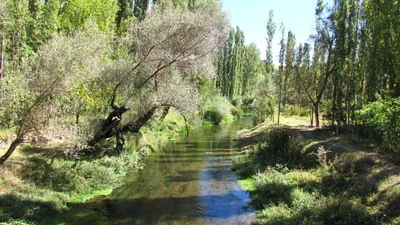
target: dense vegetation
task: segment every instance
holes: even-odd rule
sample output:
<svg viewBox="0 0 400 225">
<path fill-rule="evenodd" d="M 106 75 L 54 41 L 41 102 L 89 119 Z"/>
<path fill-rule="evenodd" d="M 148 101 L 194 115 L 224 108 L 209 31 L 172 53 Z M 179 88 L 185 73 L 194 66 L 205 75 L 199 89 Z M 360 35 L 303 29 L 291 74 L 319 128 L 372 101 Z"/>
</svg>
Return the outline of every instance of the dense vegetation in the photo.
<svg viewBox="0 0 400 225">
<path fill-rule="evenodd" d="M 236 172 L 241 176 L 240 184 L 250 192 L 252 199 L 252 205 L 257 211 L 258 216 L 254 224 L 384 224 L 398 224 L 400 220 L 400 214 L 397 209 L 400 203 L 399 174 L 400 168 L 398 160 L 390 155 L 383 155 L 373 152 L 371 148 L 361 142 L 349 141 L 346 136 L 337 137 L 328 130 L 298 129 L 292 129 L 288 127 L 272 127 L 258 128 L 247 134 L 239 139 L 239 147 L 244 150 L 234 158 Z"/>
<path fill-rule="evenodd" d="M 1 0 L 0 5 L 0 153 L 0 221 L 12 223 L 21 219 L 38 222 L 43 216 L 65 210 L 67 202 L 82 201 L 100 190 L 107 191 L 119 185 L 120 178 L 131 168 L 140 168 L 143 158 L 149 151 L 156 150 L 159 143 L 178 134 L 187 134 L 193 125 L 217 125 L 231 118 L 252 114 L 256 125 L 276 116 L 278 125 L 282 122 L 282 115 L 310 116 L 310 126 L 326 127 L 336 134 L 351 133 L 355 138 L 366 137 L 381 151 L 400 152 L 400 35 L 400 6 L 397 1 L 349 0 L 317 1 L 315 13 L 315 33 L 310 34 L 310 42 L 297 44 L 293 31 L 286 32 L 284 24 L 280 25 L 280 43 L 279 62 L 274 63 L 272 48 L 276 31 L 274 11 L 270 10 L 266 22 L 267 38 L 266 61 L 259 60 L 261 53 L 254 44 L 245 45 L 245 33 L 238 27 L 232 28 L 218 0 L 133 0 Z M 270 204 L 276 206 L 273 210 L 288 216 L 286 222 L 312 224 L 299 218 L 313 213 L 316 223 L 329 223 L 338 218 L 325 220 L 329 211 L 337 210 L 341 219 L 357 214 L 360 219 L 354 223 L 390 222 L 391 208 L 378 209 L 380 200 L 396 205 L 396 200 L 384 199 L 384 196 L 371 196 L 370 188 L 380 190 L 381 186 L 366 186 L 366 193 L 358 193 L 349 183 L 358 168 L 350 167 L 360 161 L 369 163 L 369 157 L 359 158 L 342 154 L 337 159 L 327 158 L 329 149 L 313 149 L 322 167 L 316 167 L 305 151 L 304 142 L 285 128 L 271 129 L 260 139 L 253 151 L 238 159 L 239 172 L 247 176 L 255 175 L 257 191 L 275 190 L 281 193 L 255 194 L 256 207 Z M 345 189 L 350 192 L 342 197 L 355 200 L 340 208 L 344 200 L 334 196 Z M 312 179 L 307 183 L 291 180 L 289 185 L 280 183 L 292 179 L 293 174 L 305 176 L 303 180 Z M 323 178 L 308 177 L 301 167 L 309 167 Z M 394 184 L 387 182 L 389 192 L 395 197 Z M 329 207 L 324 211 L 314 211 L 327 201 Z M 279 218 L 269 217 L 271 223 L 283 222 Z M 384 165 L 378 164 L 375 172 L 383 170 Z M 323 185 L 330 181 L 335 183 L 329 188 Z M 268 175 L 277 180 L 263 180 Z M 343 182 L 348 186 L 340 187 Z"/>
<path fill-rule="evenodd" d="M 257 54 L 252 47 L 243 45 L 244 34 L 239 28 L 230 30 L 224 49 L 218 52 L 218 77 L 216 85 L 221 94 L 232 100 L 243 99 L 243 103 L 253 102 L 256 121 L 262 121 L 275 112 L 279 113 L 277 123 L 280 124 L 280 115 L 294 108 L 308 109 L 312 114 L 310 124 L 317 127 L 330 126 L 336 133 L 351 132 L 376 139 L 385 150 L 399 151 L 393 142 L 399 143 L 398 120 L 398 102 L 400 97 L 399 60 L 399 49 L 400 38 L 397 31 L 399 27 L 400 15 L 398 1 L 374 1 L 340 0 L 328 1 L 318 0 L 315 11 L 315 33 L 310 34 L 310 40 L 305 43 L 296 43 L 296 34 L 291 31 L 286 32 L 284 24 L 280 25 L 281 38 L 280 43 L 279 62 L 274 64 L 272 48 L 276 27 L 274 20 L 274 10 L 270 11 L 267 23 L 267 48 L 264 68 L 258 67 L 258 63 L 252 61 L 252 55 Z M 279 64 L 278 68 L 274 71 L 274 65 Z M 257 77 L 257 73 L 266 75 Z M 251 71 L 247 68 L 251 64 Z"/>
<path fill-rule="evenodd" d="M 8 0 L 0 2 L 0 36 L 1 40 L 0 71 L 0 144 L 1 148 L 0 201 L 0 221 L 8 223 L 40 222 L 67 208 L 67 203 L 83 201 L 94 194 L 106 193 L 121 183 L 121 177 L 130 169 L 143 167 L 142 162 L 146 154 L 157 149 L 160 143 L 180 134 L 185 134 L 205 116 L 207 111 L 219 110 L 216 114 L 220 121 L 210 121 L 216 124 L 228 116 L 222 107 L 229 108 L 215 95 L 212 80 L 215 76 L 213 57 L 214 50 L 221 48 L 227 32 L 228 20 L 219 3 L 215 0 L 189 1 L 141 1 L 134 2 L 125 0 L 106 1 L 92 0 L 88 1 L 74 0 L 67 1 Z"/>
<path fill-rule="evenodd" d="M 116 1 L 2 1 L 1 9 L 5 19 L 2 23 L 1 106 L 1 125 L 14 131 L 14 137 L 7 151 L 0 159 L 0 164 L 7 160 L 19 144 L 29 135 L 38 135 L 50 137 L 60 136 L 78 147 L 74 150 L 91 149 L 105 139 L 115 136 L 115 148 L 120 151 L 124 148 L 124 133 L 138 133 L 141 127 L 149 121 L 157 110 L 163 108 L 165 116 L 171 107 L 177 109 L 186 120 L 196 114 L 202 101 L 202 91 L 207 91 L 207 85 L 214 76 L 212 57 L 214 49 L 219 47 L 225 37 L 227 19 L 217 1 L 200 1 L 195 5 L 189 1 L 175 2 L 161 1 L 153 5 L 150 11 L 145 15 L 147 4 L 141 5 L 140 1 L 135 2 L 133 15 L 125 16 L 123 6 L 127 6 Z"/>
</svg>

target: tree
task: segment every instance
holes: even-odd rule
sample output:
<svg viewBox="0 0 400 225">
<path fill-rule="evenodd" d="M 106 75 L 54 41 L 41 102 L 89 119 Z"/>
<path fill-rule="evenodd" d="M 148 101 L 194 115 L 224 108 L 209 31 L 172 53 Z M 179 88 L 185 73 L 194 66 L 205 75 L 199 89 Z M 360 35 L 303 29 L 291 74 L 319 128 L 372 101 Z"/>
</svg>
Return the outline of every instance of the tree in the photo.
<svg viewBox="0 0 400 225">
<path fill-rule="evenodd" d="M 243 83 L 247 78 L 243 76 L 245 76 L 244 71 L 246 52 L 246 47 L 244 44 L 244 34 L 242 30 L 237 26 L 236 31 L 232 28 L 230 29 L 224 48 L 219 52 L 217 60 L 218 72 L 218 76 L 216 84 L 216 87 L 221 90 L 222 95 L 227 97 L 231 100 L 238 96 L 242 96 Z"/>
<path fill-rule="evenodd" d="M 15 137 L 12 142 L 7 151 L 0 159 L 0 164 L 4 163 L 21 143 L 28 133 L 35 132 L 39 133 L 45 131 L 51 120 L 55 120 L 61 117 L 65 117 L 72 110 L 71 105 L 64 104 L 66 98 L 71 95 L 70 91 L 75 83 L 83 80 L 88 79 L 99 74 L 101 70 L 100 61 L 104 52 L 107 52 L 106 43 L 104 36 L 98 35 L 93 36 L 89 35 L 77 34 L 73 38 L 62 36 L 57 36 L 39 49 L 38 54 L 27 59 L 23 66 L 7 70 L 10 75 L 0 80 L 3 93 L 0 113 L 5 123 L 15 131 Z"/>
<path fill-rule="evenodd" d="M 115 27 L 115 23 L 117 15 L 118 9 L 118 4 L 117 0 L 112 0 L 108 1 L 102 0 L 69 0 L 67 1 L 63 1 L 60 7 L 59 13 L 60 23 L 60 29 L 68 34 L 73 33 L 78 30 L 79 31 L 84 30 L 87 26 L 92 25 L 91 20 L 95 21 L 98 28 L 102 31 L 113 31 Z"/>
<path fill-rule="evenodd" d="M 174 84 L 190 81 L 190 77 L 195 74 L 202 79 L 210 79 L 214 77 L 212 59 L 213 52 L 222 42 L 226 34 L 227 21 L 220 4 L 213 0 L 197 1 L 195 8 L 191 11 L 180 10 L 172 7 L 154 5 L 150 13 L 139 23 L 132 23 L 127 35 L 120 42 L 119 50 L 123 52 L 115 63 L 110 64 L 105 71 L 105 77 L 100 80 L 110 96 L 110 106 L 113 110 L 105 123 L 89 142 L 91 146 L 111 135 L 115 135 L 117 139 L 117 149 L 123 148 L 124 140 L 121 134 L 125 132 L 137 132 L 151 117 L 157 108 L 167 105 L 175 106 L 184 116 L 198 101 L 190 95 L 182 96 L 179 88 L 166 89 Z M 130 114 L 128 122 L 122 124 L 122 116 L 125 112 Z M 190 90 L 196 93 L 196 87 L 192 85 Z M 185 100 L 176 98 L 185 96 Z M 191 101 L 186 101 L 189 97 Z"/>
<path fill-rule="evenodd" d="M 116 25 L 117 29 L 120 29 L 122 24 L 123 24 L 124 20 L 126 20 L 131 16 L 133 16 L 133 11 L 132 7 L 133 5 L 132 0 L 118 0 L 118 4 L 119 8 L 117 14 L 116 21 Z"/>
<path fill-rule="evenodd" d="M 244 58 L 243 72 L 241 96 L 244 97 L 252 97 L 253 92 L 257 78 L 257 77 L 261 75 L 264 76 L 265 74 L 265 67 L 263 62 L 260 58 L 260 52 L 256 45 L 257 44 L 252 43 L 246 47 Z"/>
<path fill-rule="evenodd" d="M 281 106 L 282 102 L 282 83 L 283 83 L 282 79 L 283 75 L 285 58 L 286 44 L 284 36 L 285 34 L 285 28 L 282 22 L 280 27 L 281 35 L 280 47 L 279 58 L 279 62 L 278 81 L 278 120 L 277 122 L 279 126 L 280 122 Z"/>
<path fill-rule="evenodd" d="M 314 40 L 314 52 L 311 64 L 310 62 L 310 48 L 308 44 L 304 45 L 302 57 L 302 63 L 298 62 L 296 68 L 296 72 L 297 80 L 300 84 L 303 93 L 305 93 L 313 106 L 313 110 L 315 117 L 316 127 L 320 127 L 319 117 L 320 105 L 330 77 L 333 71 L 333 39 L 328 30 L 330 26 L 329 21 L 324 18 L 323 15 L 325 7 L 322 0 L 319 0 L 316 7 L 316 29 L 317 33 L 311 38 Z"/>
<path fill-rule="evenodd" d="M 6 2 L 0 2 L 0 16 L 2 23 L 1 21 L 0 28 L 0 39 L 1 37 L 0 44 L 0 80 L 3 76 L 4 61 L 5 53 L 5 35 L 6 35 L 4 31 L 5 29 L 5 22 L 4 22 L 8 15 L 7 11 L 7 7 L 5 3 Z"/>
<path fill-rule="evenodd" d="M 141 21 L 145 18 L 147 10 L 148 10 L 149 6 L 149 0 L 136 0 L 134 1 L 133 12 L 134 16 L 140 21 Z"/>
<path fill-rule="evenodd" d="M 293 72 L 294 72 L 295 49 L 296 41 L 295 36 L 292 31 L 289 31 L 288 33 L 286 46 L 285 67 L 283 75 L 284 75 L 283 79 L 283 83 L 282 90 L 283 88 L 282 105 L 283 109 L 285 109 L 286 105 L 289 100 L 289 92 L 291 92 L 289 84 L 290 80 L 291 82 Z"/>
<path fill-rule="evenodd" d="M 266 38 L 267 42 L 266 59 L 266 63 L 267 73 L 270 73 L 274 71 L 273 53 L 272 48 L 272 43 L 274 36 L 276 28 L 276 25 L 274 21 L 273 22 L 274 12 L 272 9 L 269 12 L 269 17 L 268 22 L 266 27 L 267 29 L 267 33 L 268 37 Z"/>
</svg>

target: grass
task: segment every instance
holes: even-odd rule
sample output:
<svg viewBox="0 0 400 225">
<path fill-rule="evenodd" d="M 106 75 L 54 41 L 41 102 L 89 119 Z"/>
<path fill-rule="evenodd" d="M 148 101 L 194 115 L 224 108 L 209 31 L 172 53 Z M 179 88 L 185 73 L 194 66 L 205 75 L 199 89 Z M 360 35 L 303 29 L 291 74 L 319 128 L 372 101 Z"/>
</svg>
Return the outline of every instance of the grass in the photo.
<svg viewBox="0 0 400 225">
<path fill-rule="evenodd" d="M 312 129 L 305 127 L 292 127 L 286 135 L 294 137 L 300 135 L 303 142 L 301 146 L 301 155 L 297 156 L 301 161 L 292 161 L 290 157 L 278 158 L 273 152 L 282 153 L 283 141 L 282 136 L 274 134 L 267 125 L 263 124 L 258 126 L 239 138 L 239 146 L 242 150 L 234 159 L 235 169 L 241 178 L 239 182 L 244 189 L 248 188 L 251 195 L 253 207 L 257 210 L 257 219 L 253 224 L 400 224 L 400 166 L 398 160 L 393 160 L 398 156 L 377 153 L 373 148 L 366 148 L 364 144 L 358 142 L 348 136 L 335 136 L 329 131 Z M 281 123 L 301 124 L 305 121 L 293 122 L 293 118 L 284 118 Z M 276 140 L 280 145 L 274 144 Z"/>
<path fill-rule="evenodd" d="M 105 195 L 109 195 L 114 190 L 111 188 L 107 188 L 109 189 L 97 190 L 96 191 L 86 194 L 78 195 L 71 198 L 70 198 L 68 202 L 73 204 L 76 203 L 76 204 L 79 203 L 85 202 L 90 199 L 96 196 Z"/>
</svg>

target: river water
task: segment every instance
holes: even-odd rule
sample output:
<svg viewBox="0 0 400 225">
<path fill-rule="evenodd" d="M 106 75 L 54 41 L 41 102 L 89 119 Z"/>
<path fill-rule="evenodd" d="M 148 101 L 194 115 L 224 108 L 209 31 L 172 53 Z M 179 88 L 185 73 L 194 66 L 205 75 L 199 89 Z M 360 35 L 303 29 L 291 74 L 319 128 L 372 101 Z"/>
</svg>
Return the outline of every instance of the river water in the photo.
<svg viewBox="0 0 400 225">
<path fill-rule="evenodd" d="M 232 170 L 232 163 L 231 158 L 235 151 L 233 145 L 235 133 L 239 130 L 251 127 L 252 122 L 251 118 L 246 118 L 227 125 L 202 128 L 193 130 L 188 138 L 182 138 L 170 143 L 161 150 L 146 159 L 144 169 L 128 174 L 123 185 L 113 191 L 111 195 L 94 198 L 83 204 L 73 206 L 66 216 L 65 224 L 111 224 L 115 225 L 148 224 L 186 224 L 190 225 L 201 224 L 248 224 L 256 217 L 253 210 L 249 205 L 250 201 L 249 194 L 241 189 L 236 180 L 236 174 Z"/>
</svg>

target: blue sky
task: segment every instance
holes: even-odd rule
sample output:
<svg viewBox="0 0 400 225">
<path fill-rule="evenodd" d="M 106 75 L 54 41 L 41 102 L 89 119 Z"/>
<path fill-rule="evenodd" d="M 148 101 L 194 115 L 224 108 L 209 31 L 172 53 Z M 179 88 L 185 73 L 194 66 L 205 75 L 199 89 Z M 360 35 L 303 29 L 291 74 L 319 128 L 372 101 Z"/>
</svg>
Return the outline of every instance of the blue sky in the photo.
<svg viewBox="0 0 400 225">
<path fill-rule="evenodd" d="M 286 33 L 285 38 L 287 37 L 287 33 L 290 29 L 295 34 L 297 43 L 305 42 L 313 32 L 315 21 L 315 7 L 318 0 L 234 0 L 220 0 L 225 11 L 230 15 L 231 21 L 231 25 L 234 27 L 238 26 L 245 32 L 245 41 L 247 45 L 253 42 L 256 43 L 261 53 L 261 58 L 265 60 L 267 30 L 266 27 L 268 20 L 269 10 L 274 9 L 274 20 L 276 24 L 276 30 L 273 42 L 273 50 L 274 60 L 276 65 L 280 48 L 278 44 L 281 38 L 281 34 L 279 28 L 282 21 L 284 24 Z"/>
</svg>

